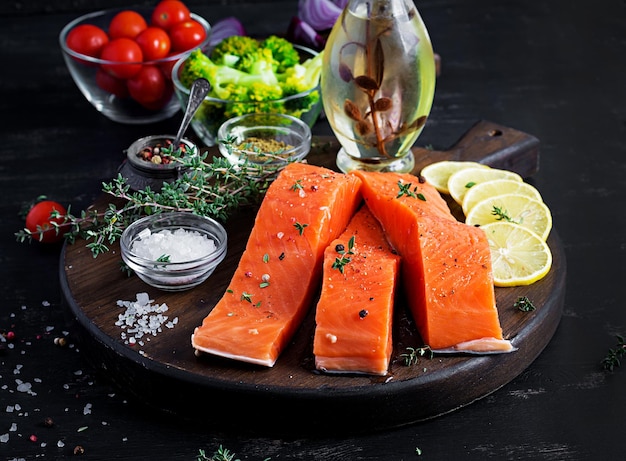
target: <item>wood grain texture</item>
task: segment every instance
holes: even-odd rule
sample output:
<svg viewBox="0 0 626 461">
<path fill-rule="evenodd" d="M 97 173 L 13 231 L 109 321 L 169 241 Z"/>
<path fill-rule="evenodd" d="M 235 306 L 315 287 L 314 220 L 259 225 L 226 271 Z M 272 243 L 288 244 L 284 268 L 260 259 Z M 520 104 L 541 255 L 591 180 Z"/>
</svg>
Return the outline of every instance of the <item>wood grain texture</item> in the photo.
<svg viewBox="0 0 626 461">
<path fill-rule="evenodd" d="M 177 293 L 162 292 L 146 285 L 136 277 L 129 278 L 119 270 L 119 245 L 95 259 L 81 242 L 65 247 L 61 269 L 63 290 L 83 337 L 82 343 L 97 367 L 107 369 L 113 381 L 149 405 L 187 417 L 221 409 L 224 413 L 236 403 L 250 410 L 248 429 L 258 427 L 285 432 L 309 432 L 321 427 L 328 431 L 370 431 L 399 426 L 439 416 L 464 406 L 491 393 L 516 377 L 538 356 L 552 336 L 560 320 L 563 303 L 566 263 L 560 240 L 554 230 L 549 242 L 554 258 L 552 270 L 547 277 L 529 287 L 495 289 L 504 337 L 520 350 L 510 354 L 483 356 L 435 356 L 433 360 L 421 359 L 418 365 L 407 367 L 402 356 L 408 348 L 423 346 L 401 294 L 397 300 L 394 324 L 394 351 L 389 375 L 385 377 L 327 375 L 315 371 L 312 344 L 314 329 L 314 308 L 310 311 L 301 327 L 274 367 L 270 369 L 208 356 L 195 357 L 190 344 L 190 336 L 225 290 L 238 263 L 254 219 L 254 213 L 241 212 L 225 223 L 230 238 L 227 256 L 208 281 L 193 290 Z M 416 171 L 434 158 L 483 160 L 495 166 L 516 164 L 519 174 L 528 175 L 537 170 L 537 140 L 516 130 L 483 121 L 475 125 L 450 149 L 419 157 Z M 121 309 L 115 305 L 117 300 L 134 301 L 137 293 L 146 291 L 156 303 L 167 303 L 170 317 L 178 316 L 178 326 L 165 330 L 143 345 L 127 346 L 120 338 L 121 330 L 115 323 Z M 339 146 L 333 137 L 316 137 L 308 162 L 334 169 L 334 156 Z M 513 306 L 520 296 L 528 296 L 539 309 L 525 314 Z M 219 425 L 242 426 L 238 417 L 231 421 L 223 416 Z M 296 424 L 287 416 L 295 411 L 308 416 Z M 159 388 L 177 389 L 165 402 Z M 106 196 L 93 205 L 97 209 L 106 207 Z"/>
</svg>

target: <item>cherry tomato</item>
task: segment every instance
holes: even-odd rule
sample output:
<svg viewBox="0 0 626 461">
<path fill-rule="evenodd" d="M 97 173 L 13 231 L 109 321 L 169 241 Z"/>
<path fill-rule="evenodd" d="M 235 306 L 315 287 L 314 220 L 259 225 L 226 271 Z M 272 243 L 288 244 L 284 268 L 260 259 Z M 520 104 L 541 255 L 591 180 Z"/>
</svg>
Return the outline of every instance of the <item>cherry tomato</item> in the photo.
<svg viewBox="0 0 626 461">
<path fill-rule="evenodd" d="M 31 232 L 33 239 L 45 243 L 51 243 L 59 241 L 63 238 L 63 232 L 59 229 L 58 233 L 52 223 L 62 224 L 67 211 L 62 205 L 54 201 L 49 200 L 45 200 L 37 203 L 31 208 L 26 217 L 26 228 Z M 51 217 L 55 211 L 58 212 L 59 217 Z"/>
<path fill-rule="evenodd" d="M 152 110 L 156 110 L 154 111 L 161 110 L 168 103 L 172 97 L 174 93 L 173 89 L 173 85 L 170 81 L 166 81 L 166 84 L 164 92 L 161 98 L 155 101 L 146 103 L 140 104 L 147 109 Z"/>
<path fill-rule="evenodd" d="M 73 28 L 68 34 L 66 40 L 66 44 L 68 48 L 75 52 L 95 58 L 99 57 L 102 49 L 105 44 L 109 42 L 109 38 L 104 30 L 94 25 L 88 24 L 82 24 Z"/>
<path fill-rule="evenodd" d="M 175 24 L 189 20 L 191 17 L 190 12 L 186 5 L 181 1 L 175 0 L 163 0 L 157 4 L 153 11 L 151 18 L 151 23 L 166 30 L 168 30 Z"/>
<path fill-rule="evenodd" d="M 147 21 L 138 13 L 131 10 L 125 10 L 116 14 L 110 22 L 108 31 L 110 39 L 114 39 L 124 37 L 133 39 L 140 33 L 147 28 Z"/>
<path fill-rule="evenodd" d="M 160 63 L 160 67 L 164 75 L 168 81 L 171 81 L 172 77 L 172 71 L 174 66 L 177 62 L 177 59 L 170 59 L 170 60 Z M 169 56 L 172 56 L 177 53 L 172 54 L 171 52 Z"/>
<path fill-rule="evenodd" d="M 198 22 L 194 20 L 182 22 L 174 25 L 169 31 L 173 51 L 186 51 L 196 47 L 206 38 L 206 32 L 203 26 Z"/>
<path fill-rule="evenodd" d="M 124 79 L 130 78 L 139 72 L 142 66 L 143 56 L 140 46 L 132 39 L 122 37 L 111 40 L 108 44 L 104 46 L 101 55 L 101 59 L 114 62 L 117 64 L 102 64 L 102 68 L 114 77 Z"/>
<path fill-rule="evenodd" d="M 134 40 L 138 43 L 142 50 L 144 60 L 149 61 L 159 60 L 167 56 L 170 50 L 171 44 L 170 38 L 165 30 L 159 27 L 150 26 L 141 32 Z"/>
<path fill-rule="evenodd" d="M 142 105 L 153 103 L 161 99 L 166 89 L 166 81 L 162 72 L 157 66 L 149 65 L 144 65 L 138 73 L 127 81 L 128 89 L 131 97 Z"/>
<path fill-rule="evenodd" d="M 99 68 L 96 72 L 96 84 L 102 89 L 120 98 L 125 98 L 129 96 L 129 92 L 127 86 L 126 81 L 115 77 L 111 75 L 103 69 Z"/>
</svg>

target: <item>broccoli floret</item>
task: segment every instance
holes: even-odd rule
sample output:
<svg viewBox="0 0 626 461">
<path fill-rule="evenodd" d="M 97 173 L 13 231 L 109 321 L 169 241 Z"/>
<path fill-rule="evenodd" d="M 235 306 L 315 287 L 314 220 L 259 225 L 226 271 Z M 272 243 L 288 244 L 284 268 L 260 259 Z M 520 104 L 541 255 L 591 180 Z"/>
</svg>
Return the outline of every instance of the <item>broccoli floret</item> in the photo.
<svg viewBox="0 0 626 461">
<path fill-rule="evenodd" d="M 233 36 L 225 39 L 214 48 L 209 56 L 200 50 L 194 50 L 186 60 L 179 73 L 181 83 L 190 89 L 195 80 L 202 77 L 211 83 L 209 96 L 229 103 L 204 101 L 196 117 L 203 120 L 210 132 L 214 132 L 225 119 L 252 112 L 286 113 L 298 117 L 312 109 L 320 99 L 318 87 L 322 62 L 322 53 L 300 64 L 298 51 L 287 40 L 276 37 L 271 37 L 261 42 L 249 37 L 241 36 Z M 303 98 L 288 98 L 306 91 L 310 92 Z M 278 63 L 274 57 L 275 52 L 282 64 Z"/>
<path fill-rule="evenodd" d="M 284 38 L 273 35 L 263 40 L 260 45 L 261 49 L 268 50 L 271 54 L 275 64 L 274 66 L 276 73 L 283 73 L 289 68 L 299 63 L 300 59 L 298 51 L 294 48 L 293 44 Z"/>
<path fill-rule="evenodd" d="M 212 85 L 208 96 L 227 100 L 237 96 L 232 94 L 235 88 L 242 87 L 249 93 L 248 88 L 257 83 L 276 88 L 272 94 L 282 94 L 277 78 L 273 71 L 270 62 L 258 61 L 251 66 L 250 72 L 245 72 L 226 65 L 218 65 L 200 50 L 194 50 L 189 56 L 185 62 L 180 73 L 180 79 L 182 84 L 190 88 L 194 81 L 201 77 L 207 79 Z"/>
<path fill-rule="evenodd" d="M 210 53 L 210 57 L 213 62 L 240 70 L 247 71 L 254 62 L 262 57 L 262 52 L 260 57 L 259 55 L 260 49 L 259 42 L 254 38 L 247 36 L 230 36 L 225 38 L 216 45 Z M 271 56 L 268 58 L 271 60 Z"/>
<path fill-rule="evenodd" d="M 323 51 L 315 56 L 306 60 L 301 64 L 296 64 L 291 66 L 283 73 L 278 75 L 279 83 L 283 89 L 285 96 L 291 95 L 307 91 L 314 88 L 318 85 L 321 73 Z"/>
</svg>

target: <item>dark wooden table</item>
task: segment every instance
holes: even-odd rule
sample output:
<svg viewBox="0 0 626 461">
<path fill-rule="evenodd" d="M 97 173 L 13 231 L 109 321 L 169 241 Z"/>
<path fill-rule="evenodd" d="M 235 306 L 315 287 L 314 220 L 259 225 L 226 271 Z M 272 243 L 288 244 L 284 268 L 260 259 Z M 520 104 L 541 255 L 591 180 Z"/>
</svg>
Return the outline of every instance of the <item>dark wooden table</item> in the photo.
<svg viewBox="0 0 626 461">
<path fill-rule="evenodd" d="M 70 332 L 59 277 L 60 245 L 18 244 L 13 234 L 24 226 L 19 207 L 41 194 L 70 206 L 75 213 L 85 208 L 101 194 L 101 183 L 114 176 L 130 143 L 143 135 L 176 131 L 181 115 L 153 125 L 127 126 L 108 121 L 87 103 L 67 74 L 56 39 L 63 25 L 81 12 L 69 2 L 33 2 L 0 6 L 2 70 L 0 74 L 1 152 L 0 178 L 2 250 L 0 254 L 0 331 L 16 335 L 10 342 L 0 343 L 0 459 L 71 459 L 76 446 L 84 447 L 83 459 L 148 459 L 195 460 L 200 449 L 210 455 L 221 445 L 243 460 L 281 459 L 398 460 L 423 459 L 552 459 L 557 460 L 623 459 L 626 443 L 623 434 L 626 417 L 626 365 L 609 372 L 600 363 L 626 331 L 625 289 L 626 273 L 626 85 L 625 3 L 608 0 L 591 6 L 557 0 L 540 3 L 453 0 L 422 2 L 418 5 L 443 64 L 431 116 L 418 144 L 443 149 L 452 144 L 478 120 L 489 120 L 536 136 L 540 141 L 540 169 L 530 180 L 539 189 L 553 213 L 555 228 L 563 243 L 567 260 L 566 296 L 562 318 L 553 338 L 536 360 L 514 380 L 479 401 L 437 418 L 399 428 L 359 435 L 338 431 L 332 436 L 292 436 L 209 429 L 167 413 L 150 410 L 113 384 L 104 370 L 93 367 Z M 213 21 L 236 14 L 254 35 L 284 31 L 298 4 L 295 0 L 279 2 L 189 2 L 193 9 Z M 316 134 L 331 134 L 323 119 L 315 127 Z M 68 346 L 54 345 L 54 338 L 68 334 Z M 231 411 L 246 420 L 246 409 L 233 406 Z M 220 420 L 218 412 L 204 414 L 206 419 Z M 163 388 L 163 400 L 177 391 Z M 307 418 L 307 414 L 292 414 L 293 419 Z"/>
</svg>

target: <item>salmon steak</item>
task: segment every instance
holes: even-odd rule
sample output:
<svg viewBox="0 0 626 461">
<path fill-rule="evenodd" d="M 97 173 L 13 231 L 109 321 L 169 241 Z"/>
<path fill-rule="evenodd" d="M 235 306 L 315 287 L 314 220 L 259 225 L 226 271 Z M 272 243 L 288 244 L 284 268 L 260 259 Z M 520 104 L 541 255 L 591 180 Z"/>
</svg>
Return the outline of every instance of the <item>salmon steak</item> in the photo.
<svg viewBox="0 0 626 461">
<path fill-rule="evenodd" d="M 303 163 L 289 163 L 279 174 L 269 187 L 259 208 L 247 243 L 238 265 L 225 293 L 192 334 L 191 343 L 195 350 L 240 361 L 272 367 L 308 312 L 319 289 L 324 252 L 328 245 L 344 231 L 362 200 L 360 190 L 361 182 L 358 177 L 345 175 L 325 168 Z"/>
<path fill-rule="evenodd" d="M 378 220 L 391 244 L 402 258 L 401 276 L 411 313 L 424 343 L 434 350 L 449 349 L 482 352 L 508 352 L 513 350 L 511 343 L 503 338 L 496 305 L 489 245 L 485 233 L 479 228 L 460 222 L 454 217 L 447 204 L 436 189 L 421 178 L 407 173 L 389 173 L 355 171 L 351 173 L 362 180 L 362 194 L 368 208 Z"/>
<path fill-rule="evenodd" d="M 365 205 L 355 215 L 342 235 L 325 249 L 321 293 L 316 308 L 313 350 L 316 369 L 330 373 L 357 373 L 379 375 L 386 375 L 393 348 L 392 335 L 393 307 L 400 267 L 400 258 L 391 248 L 379 223 Z"/>
</svg>

